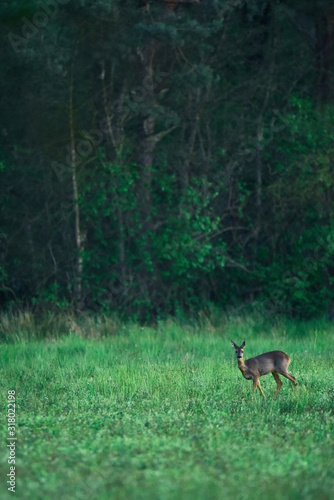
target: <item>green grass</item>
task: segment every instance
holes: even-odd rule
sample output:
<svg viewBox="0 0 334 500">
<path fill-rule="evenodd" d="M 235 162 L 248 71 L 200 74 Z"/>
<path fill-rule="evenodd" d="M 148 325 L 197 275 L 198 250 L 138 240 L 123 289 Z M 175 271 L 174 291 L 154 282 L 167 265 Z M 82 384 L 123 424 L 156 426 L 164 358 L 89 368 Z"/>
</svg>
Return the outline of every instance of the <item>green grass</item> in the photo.
<svg viewBox="0 0 334 500">
<path fill-rule="evenodd" d="M 70 335 L 34 341 L 21 324 L 13 335 L 6 333 L 7 342 L 1 345 L 0 404 L 5 417 L 8 390 L 15 389 L 17 406 L 16 499 L 163 499 L 283 499 L 324 500 L 333 498 L 334 449 L 333 444 L 333 327 L 327 324 L 281 323 L 264 331 L 253 322 L 237 318 L 215 326 L 204 320 L 191 326 L 165 322 L 154 329 L 110 323 L 106 320 L 87 320 Z M 277 398 L 272 398 L 276 385 L 271 374 L 260 379 L 267 398 L 263 399 L 259 394 L 252 395 L 252 383 L 244 379 L 238 369 L 230 338 L 237 342 L 246 339 L 245 358 L 273 349 L 285 350 L 291 358 L 290 370 L 299 383 L 296 395 L 289 380 L 283 378 L 283 386 Z M 6 483 L 8 453 L 6 449 L 7 425 L 4 416 L 1 428 L 1 474 L 0 495 L 2 499 L 10 498 Z"/>
</svg>

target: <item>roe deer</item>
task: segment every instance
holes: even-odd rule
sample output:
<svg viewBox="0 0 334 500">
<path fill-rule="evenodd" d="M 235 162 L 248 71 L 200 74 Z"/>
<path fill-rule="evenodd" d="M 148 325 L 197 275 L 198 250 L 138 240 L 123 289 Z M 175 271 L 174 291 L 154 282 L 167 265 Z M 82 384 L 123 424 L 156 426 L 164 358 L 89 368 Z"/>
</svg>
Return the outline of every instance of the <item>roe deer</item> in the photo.
<svg viewBox="0 0 334 500">
<path fill-rule="evenodd" d="M 283 385 L 279 375 L 280 374 L 292 381 L 296 389 L 297 383 L 295 377 L 288 373 L 288 368 L 290 361 L 289 356 L 282 351 L 271 351 L 243 361 L 243 351 L 245 344 L 245 340 L 239 348 L 233 341 L 231 341 L 236 353 L 239 368 L 243 375 L 248 380 L 253 380 L 253 388 L 254 392 L 258 388 L 264 397 L 264 394 L 259 381 L 259 377 L 267 374 L 272 373 L 277 384 L 275 395 L 277 394 Z"/>
</svg>

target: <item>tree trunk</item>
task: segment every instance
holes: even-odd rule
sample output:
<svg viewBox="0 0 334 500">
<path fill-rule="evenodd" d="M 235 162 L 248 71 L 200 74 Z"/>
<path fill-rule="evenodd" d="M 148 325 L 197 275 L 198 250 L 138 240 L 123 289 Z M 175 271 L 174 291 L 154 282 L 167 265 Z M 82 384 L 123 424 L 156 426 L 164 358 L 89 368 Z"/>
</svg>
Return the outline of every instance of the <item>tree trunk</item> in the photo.
<svg viewBox="0 0 334 500">
<path fill-rule="evenodd" d="M 319 26 L 318 31 L 316 51 L 316 56 L 319 73 L 319 90 L 320 100 L 323 104 L 334 100 L 334 9 L 332 9 L 325 17 L 323 22 L 319 23 L 323 26 Z"/>
<path fill-rule="evenodd" d="M 77 158 L 75 144 L 74 119 L 73 98 L 74 89 L 73 66 L 72 64 L 72 70 L 70 86 L 69 116 L 70 134 L 71 169 L 73 201 L 74 219 L 76 254 L 74 285 L 74 300 L 76 308 L 80 307 L 80 302 L 82 298 L 82 273 L 83 267 L 82 252 L 83 240 L 80 223 L 80 212 L 77 173 Z"/>
</svg>

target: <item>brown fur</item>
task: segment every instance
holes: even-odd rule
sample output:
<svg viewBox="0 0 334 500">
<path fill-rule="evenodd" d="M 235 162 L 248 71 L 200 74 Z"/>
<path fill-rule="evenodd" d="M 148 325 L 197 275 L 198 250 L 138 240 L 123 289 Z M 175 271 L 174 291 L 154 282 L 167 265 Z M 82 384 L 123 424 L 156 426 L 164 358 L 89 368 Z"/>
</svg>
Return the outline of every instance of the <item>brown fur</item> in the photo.
<svg viewBox="0 0 334 500">
<path fill-rule="evenodd" d="M 289 379 L 294 385 L 296 388 L 297 383 L 295 378 L 288 371 L 290 360 L 289 356 L 282 351 L 271 351 L 246 360 L 243 359 L 243 349 L 245 345 L 245 342 L 239 347 L 231 340 L 233 346 L 235 349 L 239 368 L 243 375 L 248 380 L 253 380 L 253 390 L 259 389 L 262 395 L 264 395 L 262 388 L 259 381 L 259 377 L 263 376 L 269 373 L 272 373 L 277 385 L 275 395 L 277 394 L 283 385 L 279 375 L 280 374 Z"/>
</svg>

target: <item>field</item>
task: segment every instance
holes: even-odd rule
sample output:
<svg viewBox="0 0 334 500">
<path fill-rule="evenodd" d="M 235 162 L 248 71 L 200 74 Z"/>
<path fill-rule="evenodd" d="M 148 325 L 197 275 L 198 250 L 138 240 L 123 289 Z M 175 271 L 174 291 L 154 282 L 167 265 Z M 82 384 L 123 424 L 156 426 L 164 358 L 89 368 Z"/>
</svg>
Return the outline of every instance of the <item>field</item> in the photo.
<svg viewBox="0 0 334 500">
<path fill-rule="evenodd" d="M 3 333 L 9 326 L 3 320 L 0 371 L 0 401 L 3 414 L 1 430 L 1 499 L 11 498 L 12 493 L 7 491 L 6 478 L 9 473 L 7 439 L 7 391 L 16 390 L 16 499 L 125 499 L 197 500 L 204 499 L 304 499 L 325 500 L 333 498 L 334 474 L 333 419 L 334 413 L 333 326 L 328 322 L 300 324 L 282 321 L 264 329 L 251 320 L 235 318 L 217 325 L 205 320 L 185 325 L 167 320 L 154 328 L 120 324 L 109 319 L 86 319 L 84 326 L 75 325 L 55 336 L 27 331 L 18 323 L 13 334 Z M 296 394 L 290 381 L 284 378 L 280 394 L 273 399 L 276 383 L 270 374 L 260 380 L 267 398 L 252 394 L 252 383 L 244 379 L 239 371 L 230 339 L 236 342 L 246 340 L 245 358 L 273 349 L 285 350 L 291 358 L 290 371 L 297 379 L 299 385 Z"/>
</svg>

